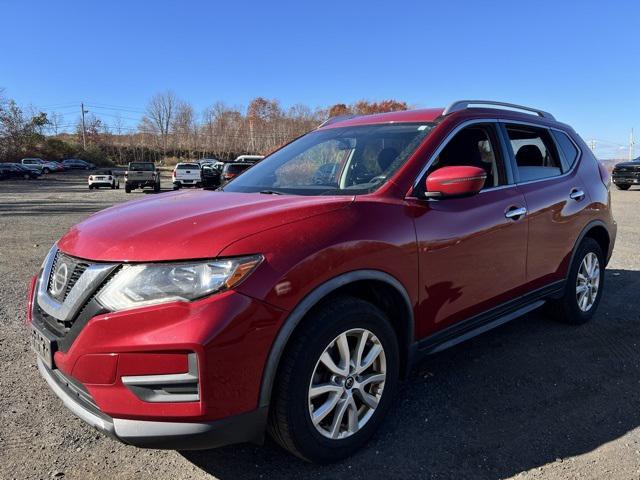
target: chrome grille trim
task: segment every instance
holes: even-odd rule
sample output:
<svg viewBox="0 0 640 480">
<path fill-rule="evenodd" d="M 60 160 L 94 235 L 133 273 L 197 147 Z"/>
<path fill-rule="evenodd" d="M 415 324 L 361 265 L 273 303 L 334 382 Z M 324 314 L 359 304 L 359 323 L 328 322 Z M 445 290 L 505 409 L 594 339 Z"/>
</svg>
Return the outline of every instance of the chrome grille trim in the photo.
<svg viewBox="0 0 640 480">
<path fill-rule="evenodd" d="M 66 322 L 72 320 L 86 302 L 112 271 L 119 266 L 118 264 L 102 263 L 93 263 L 88 265 L 68 292 L 62 302 L 58 301 L 50 295 L 48 289 L 51 277 L 51 273 L 57 258 L 58 248 L 54 245 L 47 256 L 43 265 L 43 269 L 39 284 L 37 295 L 37 302 L 40 308 L 47 314 L 61 321 Z"/>
</svg>

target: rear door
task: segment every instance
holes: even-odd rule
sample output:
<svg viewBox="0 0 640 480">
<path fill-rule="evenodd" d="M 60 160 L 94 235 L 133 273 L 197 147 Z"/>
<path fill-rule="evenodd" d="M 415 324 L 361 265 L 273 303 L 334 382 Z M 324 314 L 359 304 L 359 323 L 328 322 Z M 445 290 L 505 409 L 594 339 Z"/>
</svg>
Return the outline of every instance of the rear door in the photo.
<svg viewBox="0 0 640 480">
<path fill-rule="evenodd" d="M 529 228 L 526 276 L 529 289 L 540 288 L 564 279 L 571 254 L 576 240 L 587 221 L 585 207 L 589 205 L 588 192 L 576 169 L 580 149 L 561 131 L 523 123 L 505 122 L 502 126 L 513 167 L 516 182 L 520 190 L 524 195 L 528 212 Z M 565 145 L 565 140 L 571 143 Z"/>
<path fill-rule="evenodd" d="M 527 217 L 522 212 L 525 207 L 524 197 L 512 180 L 496 122 L 482 121 L 453 131 L 445 145 L 438 150 L 426 173 L 417 183 L 422 186 L 427 175 L 443 166 L 462 165 L 479 166 L 488 174 L 484 189 L 478 194 L 468 197 L 437 200 L 416 200 L 414 219 L 419 250 L 421 296 L 419 310 L 417 335 L 423 337 L 498 306 L 519 295 L 525 282 L 527 243 Z"/>
</svg>

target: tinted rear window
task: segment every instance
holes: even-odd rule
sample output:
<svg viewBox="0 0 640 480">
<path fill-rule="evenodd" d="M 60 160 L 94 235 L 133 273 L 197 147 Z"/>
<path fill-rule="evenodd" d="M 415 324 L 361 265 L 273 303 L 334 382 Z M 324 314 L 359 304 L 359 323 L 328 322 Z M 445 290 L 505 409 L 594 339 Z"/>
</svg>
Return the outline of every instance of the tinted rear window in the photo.
<svg viewBox="0 0 640 480">
<path fill-rule="evenodd" d="M 241 172 L 249 168 L 252 165 L 246 164 L 248 165 L 230 164 L 225 167 L 225 172 L 227 173 L 236 174 Z"/>
<path fill-rule="evenodd" d="M 154 171 L 155 168 L 153 163 L 131 163 L 129 167 L 130 170 L 145 171 Z"/>
<path fill-rule="evenodd" d="M 184 165 L 179 165 L 178 164 L 177 169 L 182 170 L 188 170 L 195 169 L 199 169 L 199 166 L 195 164 L 182 164 Z"/>
</svg>

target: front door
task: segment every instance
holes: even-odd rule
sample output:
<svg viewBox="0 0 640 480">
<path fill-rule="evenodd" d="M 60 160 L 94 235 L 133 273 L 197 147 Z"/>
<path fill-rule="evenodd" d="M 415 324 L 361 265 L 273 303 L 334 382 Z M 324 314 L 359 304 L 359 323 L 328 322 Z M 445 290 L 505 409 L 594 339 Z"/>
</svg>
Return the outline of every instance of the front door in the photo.
<svg viewBox="0 0 640 480">
<path fill-rule="evenodd" d="M 417 336 L 423 337 L 499 305 L 522 293 L 525 282 L 528 228 L 524 196 L 512 181 L 499 140 L 497 127 L 493 122 L 469 125 L 457 132 L 437 155 L 424 177 L 442 166 L 465 165 L 481 167 L 488 173 L 485 186 L 481 192 L 470 197 L 435 200 L 414 199 L 412 205 L 419 250 L 420 274 L 420 302 L 417 321 Z"/>
</svg>

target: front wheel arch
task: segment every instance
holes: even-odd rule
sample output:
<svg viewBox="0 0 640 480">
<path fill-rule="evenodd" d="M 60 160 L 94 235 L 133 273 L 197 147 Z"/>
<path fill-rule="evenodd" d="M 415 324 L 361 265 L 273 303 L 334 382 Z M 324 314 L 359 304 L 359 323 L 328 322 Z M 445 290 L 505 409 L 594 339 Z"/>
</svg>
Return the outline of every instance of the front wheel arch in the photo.
<svg viewBox="0 0 640 480">
<path fill-rule="evenodd" d="M 269 407 L 272 391 L 280 362 L 289 340 L 296 329 L 313 309 L 319 304 L 332 296 L 365 284 L 380 284 L 388 288 L 387 292 L 395 292 L 398 301 L 402 307 L 400 318 L 396 318 L 392 325 L 398 334 L 398 342 L 401 347 L 401 367 L 405 374 L 410 367 L 410 357 L 411 347 L 414 342 L 414 325 L 413 307 L 409 296 L 403 285 L 394 277 L 384 272 L 377 270 L 357 270 L 340 275 L 331 279 L 317 287 L 306 296 L 302 300 L 291 312 L 280 329 L 273 343 L 264 368 L 259 395 L 259 407 Z"/>
</svg>

